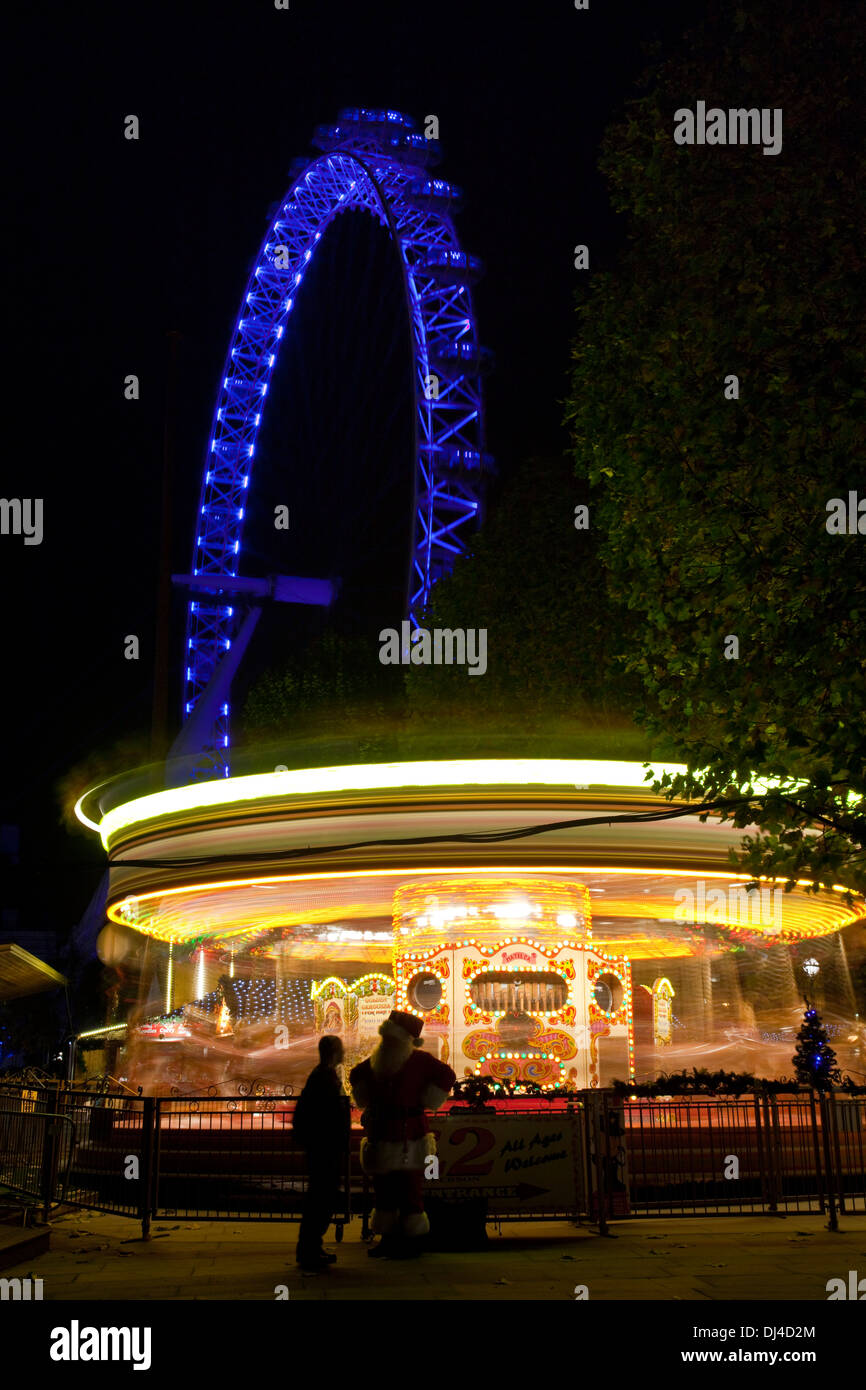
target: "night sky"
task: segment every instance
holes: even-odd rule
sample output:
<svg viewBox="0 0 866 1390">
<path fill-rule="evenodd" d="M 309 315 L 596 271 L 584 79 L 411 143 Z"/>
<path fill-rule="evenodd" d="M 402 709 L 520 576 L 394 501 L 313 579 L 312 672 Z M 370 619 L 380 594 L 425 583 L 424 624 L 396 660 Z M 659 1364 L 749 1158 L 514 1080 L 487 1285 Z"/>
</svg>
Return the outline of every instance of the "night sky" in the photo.
<svg viewBox="0 0 866 1390">
<path fill-rule="evenodd" d="M 176 467 L 173 489 L 172 569 L 188 571 L 201 469 L 219 375 L 247 275 L 274 205 L 284 197 L 292 159 L 311 152 L 312 131 L 347 106 L 364 105 L 439 116 L 444 159 L 437 173 L 465 189 L 465 205 L 456 222 L 463 246 L 487 264 L 475 297 L 482 341 L 497 354 L 487 393 L 488 442 L 504 477 L 531 453 L 556 454 L 567 446 L 561 420 L 573 319 L 573 245 L 588 243 L 594 268 L 611 263 L 621 238 L 596 167 L 602 131 L 633 93 L 647 40 L 671 48 L 699 5 L 595 0 L 586 14 L 565 0 L 520 6 L 441 0 L 432 6 L 292 0 L 290 10 L 237 2 L 72 8 L 51 4 L 18 16 L 8 46 L 6 212 L 12 230 L 7 293 L 7 418 L 14 423 L 3 464 L 3 496 L 44 498 L 46 534 L 40 547 L 2 536 L 4 768 L 1 819 L 21 826 L 22 867 L 1 898 L 21 906 L 21 926 L 66 931 L 85 907 L 101 869 L 97 846 L 60 828 L 58 778 L 89 751 L 150 726 L 158 571 L 167 332 L 178 332 Z M 387 589 L 392 553 L 405 554 L 408 536 L 397 520 L 407 485 L 399 467 L 405 419 L 391 408 L 406 374 L 399 297 L 388 280 L 381 241 L 370 228 L 323 260 L 303 311 L 309 347 L 285 363 L 281 413 L 267 422 L 272 442 L 259 479 L 262 497 L 310 498 L 306 552 L 294 560 L 326 572 L 340 553 L 357 575 Z M 338 476 L 292 479 L 281 471 L 292 429 L 292 454 L 307 448 L 343 461 Z M 170 718 L 179 718 L 183 603 L 174 599 Z M 267 573 L 275 559 L 252 539 L 247 572 Z M 142 400 L 125 402 L 122 383 L 129 372 L 141 377 Z M 123 140 L 123 118 L 133 112 L 142 122 L 139 142 Z M 343 617 L 362 626 L 374 613 L 358 599 Z M 141 660 L 124 660 L 125 635 L 140 636 Z M 331 416 L 336 382 L 347 389 L 339 409 Z M 384 455 L 370 441 L 388 439 Z M 331 432 L 316 438 L 317 419 Z"/>
</svg>

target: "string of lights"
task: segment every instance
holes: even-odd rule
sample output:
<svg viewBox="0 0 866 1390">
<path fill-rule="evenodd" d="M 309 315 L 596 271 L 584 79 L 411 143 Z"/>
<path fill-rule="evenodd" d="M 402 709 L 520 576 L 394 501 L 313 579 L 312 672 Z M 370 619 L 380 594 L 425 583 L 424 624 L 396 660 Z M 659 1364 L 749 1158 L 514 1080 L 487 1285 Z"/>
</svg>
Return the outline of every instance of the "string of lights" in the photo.
<svg viewBox="0 0 866 1390">
<path fill-rule="evenodd" d="M 600 825 L 633 824 L 667 820 L 704 814 L 742 803 L 737 801 L 711 802 L 669 810 L 629 814 L 592 816 L 562 820 L 498 831 L 463 832 L 412 837 L 384 838 L 283 850 L 210 855 L 168 859 L 154 858 L 112 859 L 109 867 L 190 868 L 229 862 L 234 863 L 273 862 L 279 860 L 306 859 L 317 855 L 341 853 L 364 849 L 435 844 L 483 844 L 502 843 L 557 831 Z"/>
<path fill-rule="evenodd" d="M 278 991 L 276 979 L 264 977 L 238 978 L 223 983 L 231 1016 L 241 1025 L 253 1025 L 266 1020 L 294 1024 L 314 1026 L 314 1012 L 309 981 L 289 978 L 282 981 Z"/>
</svg>

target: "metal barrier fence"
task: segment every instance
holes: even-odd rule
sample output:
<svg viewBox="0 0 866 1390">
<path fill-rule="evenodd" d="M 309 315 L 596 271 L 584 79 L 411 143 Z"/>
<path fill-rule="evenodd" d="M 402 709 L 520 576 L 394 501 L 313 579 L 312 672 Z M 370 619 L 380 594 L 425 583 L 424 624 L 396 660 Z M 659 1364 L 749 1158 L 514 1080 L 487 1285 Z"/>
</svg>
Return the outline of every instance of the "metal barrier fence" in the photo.
<svg viewBox="0 0 866 1390">
<path fill-rule="evenodd" d="M 67 1092 L 41 1096 L 28 1089 L 14 1093 L 8 1087 L 0 1090 L 0 1184 L 40 1200 L 46 1212 L 61 1202 L 139 1219 L 146 1237 L 152 1218 L 182 1217 L 232 1221 L 300 1220 L 308 1181 L 306 1155 L 294 1138 L 292 1124 L 295 1101 L 266 1099 L 159 1098 Z M 348 1147 L 344 1159 L 342 1190 L 335 1217 L 338 1240 L 352 1213 Z M 62 1129 L 62 1138 L 57 1137 L 55 1121 Z"/>
<path fill-rule="evenodd" d="M 835 1228 L 839 1213 L 866 1212 L 866 1097 L 819 1096 L 620 1100 L 608 1091 L 586 1091 L 568 1101 L 505 1104 L 483 1110 L 451 1104 L 430 1119 L 438 1134 L 442 1172 L 426 1193 L 434 1204 L 480 1202 L 488 1219 L 588 1219 L 606 1232 L 609 1221 L 627 1216 L 824 1213 Z M 308 1180 L 305 1155 L 292 1133 L 293 1098 L 158 1098 L 0 1087 L 0 1184 L 38 1199 L 46 1212 L 62 1201 L 139 1219 L 146 1236 L 152 1219 L 172 1217 L 243 1221 L 298 1221 Z M 336 1218 L 338 1239 L 353 1213 L 363 1214 L 365 1235 L 373 1196 L 358 1159 L 360 1132 L 354 1128 L 344 1159 L 342 1192 Z M 557 1171 L 546 1159 L 547 1136 L 556 1143 Z"/>
<path fill-rule="evenodd" d="M 0 1181 L 12 1189 L 42 1200 L 44 1219 L 48 1217 L 51 1207 L 65 1200 L 69 1182 L 69 1174 L 75 1143 L 72 1122 L 70 1117 L 37 1105 L 33 1099 L 25 1095 L 16 1101 L 0 1096 Z"/>
<path fill-rule="evenodd" d="M 214 1220 L 299 1220 L 308 1179 L 306 1155 L 292 1135 L 295 1100 L 255 1099 L 238 1101 L 207 1098 L 199 1100 L 161 1099 L 155 1100 L 154 1143 L 154 1206 L 161 1216 L 183 1216 Z M 349 1180 L 349 1148 L 343 1160 L 341 1203 L 335 1218 L 338 1240 L 342 1238 L 342 1226 L 351 1219 L 351 1186 Z"/>
<path fill-rule="evenodd" d="M 713 1098 L 620 1101 L 602 1092 L 603 1146 L 609 1172 L 619 1164 L 627 1171 L 628 1206 L 630 1215 L 655 1215 L 827 1213 L 834 1228 L 838 1213 L 866 1212 L 866 1098 L 839 1095 L 782 1097 L 757 1094 L 737 1099 Z"/>
<path fill-rule="evenodd" d="M 46 1216 L 52 1207 L 65 1203 L 125 1215 L 149 1225 L 147 1202 L 151 1170 L 143 1138 L 152 1132 L 154 1102 L 145 1098 L 110 1097 L 71 1092 L 21 1092 L 17 1099 L 7 1086 L 0 1093 L 0 1183 L 41 1201 Z"/>
</svg>

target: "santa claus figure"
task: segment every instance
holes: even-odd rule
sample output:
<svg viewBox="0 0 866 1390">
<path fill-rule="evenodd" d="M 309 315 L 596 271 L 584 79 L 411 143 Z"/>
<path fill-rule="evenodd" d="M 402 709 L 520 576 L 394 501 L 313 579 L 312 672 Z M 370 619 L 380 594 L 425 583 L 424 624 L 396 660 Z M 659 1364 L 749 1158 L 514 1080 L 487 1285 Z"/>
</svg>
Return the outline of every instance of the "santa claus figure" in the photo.
<svg viewBox="0 0 866 1390">
<path fill-rule="evenodd" d="M 382 1040 L 370 1058 L 354 1067 L 349 1078 L 355 1102 L 361 1109 L 365 1136 L 361 1146 L 361 1167 L 373 1180 L 375 1207 L 371 1219 L 372 1231 L 383 1239 L 367 1252 L 372 1256 L 405 1257 L 420 1253 L 420 1240 L 430 1230 L 423 1197 L 425 1160 L 435 1152 L 435 1138 L 429 1131 L 424 1110 L 435 1110 L 444 1102 L 456 1079 L 454 1071 L 429 1053 L 421 1051 L 422 1019 L 410 1014 L 394 1010 L 378 1030 Z"/>
</svg>

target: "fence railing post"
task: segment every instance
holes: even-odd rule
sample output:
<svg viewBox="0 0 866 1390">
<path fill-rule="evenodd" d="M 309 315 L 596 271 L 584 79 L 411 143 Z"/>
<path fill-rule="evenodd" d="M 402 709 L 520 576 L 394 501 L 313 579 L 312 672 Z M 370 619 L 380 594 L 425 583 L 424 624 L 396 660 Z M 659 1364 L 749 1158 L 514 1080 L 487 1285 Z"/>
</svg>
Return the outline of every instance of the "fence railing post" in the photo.
<svg viewBox="0 0 866 1390">
<path fill-rule="evenodd" d="M 346 1144 L 344 1158 L 345 1208 L 345 1220 L 346 1224 L 350 1223 L 352 1216 L 351 1185 L 351 1147 L 352 1143 L 351 1128 L 351 1100 L 347 1096 L 342 1098 L 344 1109 L 348 1116 Z"/>
<path fill-rule="evenodd" d="M 43 1113 L 44 1124 L 42 1141 L 40 1188 L 43 1210 L 43 1220 L 47 1225 L 53 1201 L 58 1158 L 57 1141 L 58 1117 Z"/>
<path fill-rule="evenodd" d="M 820 1213 L 824 1214 L 827 1209 L 825 1190 L 825 1178 L 821 1156 L 821 1147 L 819 1139 L 819 1117 L 815 1102 L 815 1092 L 809 1090 L 809 1100 L 812 1144 Z"/>
<path fill-rule="evenodd" d="M 767 1158 L 766 1177 L 767 1204 L 771 1215 L 784 1215 L 779 1210 L 780 1181 L 779 1168 L 779 1157 L 781 1142 L 779 1114 L 777 1099 L 774 1095 L 770 1095 L 765 1091 L 762 1098 L 764 1117 L 764 1144 Z"/>
<path fill-rule="evenodd" d="M 158 1156 L 156 1130 L 159 1121 L 158 1100 L 152 1097 L 143 1097 L 142 1102 L 142 1166 L 140 1186 L 139 1215 L 143 1240 L 149 1240 L 150 1234 L 151 1214 L 154 1209 L 157 1186 L 157 1176 Z"/>
<path fill-rule="evenodd" d="M 752 1100 L 757 1148 L 761 1198 L 761 1203 L 764 1208 L 770 1207 L 772 1212 L 772 1194 L 769 1188 L 767 1169 L 766 1150 L 764 1132 L 764 1111 L 765 1096 L 753 1091 Z"/>
<path fill-rule="evenodd" d="M 828 1230 L 838 1232 L 838 1220 L 836 1200 L 834 1168 L 832 1157 L 832 1138 L 830 1128 L 832 1121 L 831 1117 L 833 1106 L 833 1096 L 822 1093 L 818 1095 L 827 1188 Z"/>
<path fill-rule="evenodd" d="M 591 1210 L 593 1194 L 597 1208 L 597 1222 L 600 1235 L 605 1236 L 609 1235 L 608 1224 L 607 1196 L 608 1148 L 607 1125 L 601 1123 L 601 1109 L 607 1097 L 589 1091 L 588 1098 L 590 1102 L 588 1106 L 590 1131 L 589 1137 L 590 1208 Z"/>
<path fill-rule="evenodd" d="M 836 1192 L 838 1199 L 838 1208 L 840 1215 L 846 1213 L 844 1172 L 840 1140 L 840 1109 L 846 1103 L 838 1093 L 831 1093 L 828 1107 L 831 1119 L 832 1154 L 834 1162 L 833 1171 L 836 1182 Z M 843 1111 L 843 1119 L 847 1119 L 847 1111 Z"/>
<path fill-rule="evenodd" d="M 575 1203 L 572 1217 L 574 1224 L 579 1224 L 583 1215 L 587 1208 L 586 1197 L 587 1184 L 586 1179 L 585 1148 L 581 1143 L 582 1126 L 580 1112 L 570 1099 L 566 1107 L 566 1123 L 568 1124 L 574 1173 L 574 1185 Z"/>
</svg>

